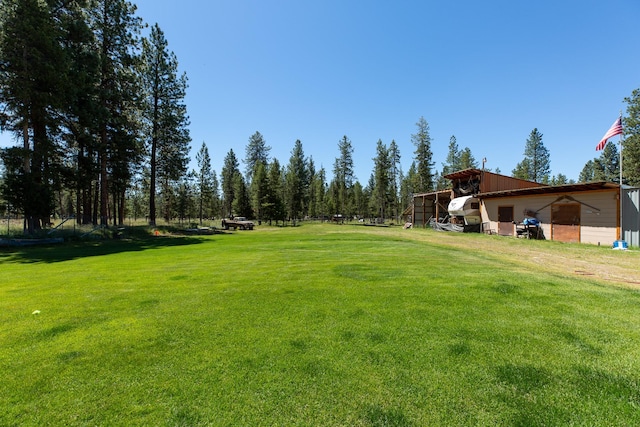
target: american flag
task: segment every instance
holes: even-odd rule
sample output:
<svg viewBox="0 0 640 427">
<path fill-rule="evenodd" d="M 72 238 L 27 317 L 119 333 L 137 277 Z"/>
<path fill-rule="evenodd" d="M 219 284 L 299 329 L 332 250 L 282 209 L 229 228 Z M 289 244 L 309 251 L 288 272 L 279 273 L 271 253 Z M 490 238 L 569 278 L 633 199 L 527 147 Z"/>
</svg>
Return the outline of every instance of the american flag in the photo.
<svg viewBox="0 0 640 427">
<path fill-rule="evenodd" d="M 596 151 L 603 150 L 606 145 L 608 139 L 614 136 L 622 134 L 623 132 L 621 117 L 618 118 L 606 133 L 596 147 Z"/>
</svg>

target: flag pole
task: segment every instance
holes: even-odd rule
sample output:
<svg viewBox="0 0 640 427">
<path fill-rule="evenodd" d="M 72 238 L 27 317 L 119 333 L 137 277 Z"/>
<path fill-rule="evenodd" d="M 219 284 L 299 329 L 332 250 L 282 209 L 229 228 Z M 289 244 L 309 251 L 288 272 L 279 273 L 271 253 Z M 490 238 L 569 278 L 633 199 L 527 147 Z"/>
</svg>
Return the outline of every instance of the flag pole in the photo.
<svg viewBox="0 0 640 427">
<path fill-rule="evenodd" d="M 622 134 L 620 134 L 619 137 L 620 154 L 619 165 L 619 183 L 620 187 L 619 191 L 620 197 L 619 205 L 620 209 L 620 240 L 624 241 L 623 215 L 623 166 L 622 161 L 623 163 L 623 151 Z M 620 119 L 622 119 L 622 113 L 620 113 Z"/>
<path fill-rule="evenodd" d="M 624 240 L 623 215 L 623 167 L 622 163 L 623 159 L 623 136 L 624 132 L 622 124 L 622 112 L 621 110 L 618 118 L 605 134 L 596 147 L 596 151 L 604 149 L 608 140 L 616 135 L 619 135 L 620 154 L 619 175 L 619 230 L 618 238 L 620 242 L 616 242 L 616 247 L 618 243 L 625 247 Z"/>
<path fill-rule="evenodd" d="M 622 139 L 622 132 L 619 136 L 620 155 L 619 174 L 619 183 L 622 189 L 623 177 L 623 167 L 622 163 L 623 157 L 622 148 L 623 150 Z M 620 122 L 622 125 L 622 111 L 620 111 Z"/>
</svg>

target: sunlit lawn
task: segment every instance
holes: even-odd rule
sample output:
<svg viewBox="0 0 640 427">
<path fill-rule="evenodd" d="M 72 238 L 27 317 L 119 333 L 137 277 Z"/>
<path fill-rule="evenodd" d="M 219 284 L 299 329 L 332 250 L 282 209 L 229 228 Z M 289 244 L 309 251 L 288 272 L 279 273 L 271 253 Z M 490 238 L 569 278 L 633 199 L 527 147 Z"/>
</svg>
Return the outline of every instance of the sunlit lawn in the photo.
<svg viewBox="0 0 640 427">
<path fill-rule="evenodd" d="M 458 248 L 429 237 L 433 231 L 387 228 L 306 224 L 295 228 L 259 228 L 253 231 L 190 237 L 164 237 L 0 251 L 0 425 L 273 425 L 361 426 L 490 425 L 640 425 L 640 292 L 610 285 L 585 277 L 569 277 L 509 261 L 491 249 L 493 245 L 514 244 L 503 238 L 459 235 L 454 239 L 484 239 L 485 251 Z"/>
</svg>

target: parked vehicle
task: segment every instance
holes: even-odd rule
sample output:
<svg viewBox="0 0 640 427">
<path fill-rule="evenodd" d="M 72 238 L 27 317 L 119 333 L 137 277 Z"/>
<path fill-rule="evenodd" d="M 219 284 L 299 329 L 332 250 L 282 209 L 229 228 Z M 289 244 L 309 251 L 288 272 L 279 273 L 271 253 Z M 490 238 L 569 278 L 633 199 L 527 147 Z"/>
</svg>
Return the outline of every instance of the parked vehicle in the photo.
<svg viewBox="0 0 640 427">
<path fill-rule="evenodd" d="M 253 222 L 248 220 L 244 217 L 235 217 L 230 219 L 222 219 L 222 228 L 228 231 L 231 227 L 234 230 L 238 229 L 245 230 L 253 230 L 254 226 Z"/>
</svg>

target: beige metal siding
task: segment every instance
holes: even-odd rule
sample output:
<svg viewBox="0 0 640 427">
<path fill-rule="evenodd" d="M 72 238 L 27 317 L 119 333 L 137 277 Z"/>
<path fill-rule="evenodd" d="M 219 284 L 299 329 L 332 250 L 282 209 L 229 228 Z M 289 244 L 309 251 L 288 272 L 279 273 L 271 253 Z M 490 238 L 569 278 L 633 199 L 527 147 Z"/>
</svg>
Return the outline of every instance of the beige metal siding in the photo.
<svg viewBox="0 0 640 427">
<path fill-rule="evenodd" d="M 622 216 L 624 233 L 624 240 L 631 246 L 640 247 L 640 189 L 636 188 L 637 189 L 627 189 L 624 193 L 623 207 L 624 211 Z"/>
<path fill-rule="evenodd" d="M 498 206 L 514 205 L 514 221 L 521 222 L 524 218 L 526 211 L 538 212 L 537 216 L 546 239 L 551 239 L 551 205 L 555 203 L 581 203 L 581 217 L 580 242 L 585 243 L 611 245 L 617 238 L 618 213 L 617 204 L 617 189 L 603 191 L 524 196 L 518 197 L 505 197 L 485 199 L 482 202 L 482 212 L 483 222 L 493 230 L 498 230 Z M 568 196 L 572 199 L 557 200 L 563 196 Z"/>
<path fill-rule="evenodd" d="M 544 195 L 545 196 L 512 197 L 503 197 L 483 200 L 484 211 L 483 214 L 483 221 L 489 222 L 491 229 L 497 231 L 499 227 L 498 218 L 498 206 L 513 206 L 514 217 L 514 221 L 518 222 L 522 222 L 525 216 L 525 211 L 536 211 L 542 208 L 546 205 L 550 205 L 558 197 L 553 195 L 551 196 Z M 548 206 L 539 212 L 537 216 L 546 239 L 550 239 L 551 234 L 550 221 L 551 208 Z"/>
<path fill-rule="evenodd" d="M 583 203 L 582 210 L 582 231 L 581 242 L 586 243 L 608 245 L 612 245 L 617 238 L 619 219 L 619 209 L 618 190 L 591 193 L 582 195 L 576 194 L 575 199 Z M 599 211 L 593 209 L 593 207 L 599 209 Z"/>
</svg>

